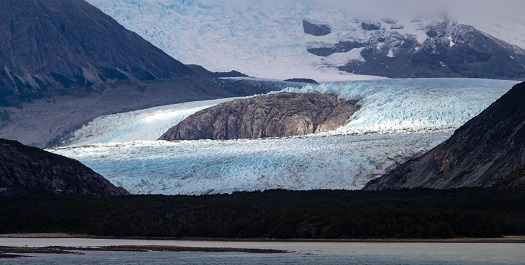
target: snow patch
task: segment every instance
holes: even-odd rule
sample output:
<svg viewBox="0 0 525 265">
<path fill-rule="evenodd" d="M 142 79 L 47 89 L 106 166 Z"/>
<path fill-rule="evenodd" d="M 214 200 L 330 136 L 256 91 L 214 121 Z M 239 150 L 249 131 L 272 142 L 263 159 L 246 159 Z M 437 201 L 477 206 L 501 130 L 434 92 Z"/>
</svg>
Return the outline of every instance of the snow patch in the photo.
<svg viewBox="0 0 525 265">
<path fill-rule="evenodd" d="M 387 57 L 393 58 L 394 56 L 393 50 L 391 49 L 389 49 L 389 51 L 387 55 Z"/>
<path fill-rule="evenodd" d="M 455 44 L 453 41 L 451 36 L 448 36 L 447 38 L 449 41 L 449 47 L 453 47 Z"/>
<path fill-rule="evenodd" d="M 339 66 L 343 66 L 347 64 L 352 61 L 357 61 L 364 62 L 365 60 L 361 55 L 361 51 L 365 48 L 355 48 L 345 53 L 335 53 L 329 56 L 325 59 L 326 64 L 339 67 Z"/>
</svg>

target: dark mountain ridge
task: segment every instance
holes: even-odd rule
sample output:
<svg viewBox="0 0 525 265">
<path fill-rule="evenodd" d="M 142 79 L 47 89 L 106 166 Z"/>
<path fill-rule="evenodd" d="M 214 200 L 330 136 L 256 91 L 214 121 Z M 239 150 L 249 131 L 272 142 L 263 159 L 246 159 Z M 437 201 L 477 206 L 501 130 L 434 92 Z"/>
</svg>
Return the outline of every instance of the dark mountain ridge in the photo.
<svg viewBox="0 0 525 265">
<path fill-rule="evenodd" d="M 111 18 L 82 0 L 2 0 L 0 4 L 0 66 L 0 85 L 3 105 L 11 105 L 52 94 L 71 94 L 80 93 L 75 88 L 82 88 L 88 92 L 109 88 L 108 84 L 126 80 L 143 81 L 194 75 L 188 67 L 166 55 L 163 51 L 153 46 L 136 34 L 127 30 Z"/>
<path fill-rule="evenodd" d="M 55 194 L 113 196 L 129 194 L 125 189 L 116 187 L 100 175 L 96 173 L 79 162 L 59 155 L 53 154 L 37 148 L 25 146 L 15 141 L 0 139 L 0 197 L 9 197 L 25 195 L 51 195 Z"/>
<path fill-rule="evenodd" d="M 453 135 L 448 140 L 421 156 L 402 164 L 384 176 L 369 182 L 364 189 L 369 190 L 412 188 L 421 187 L 442 189 L 464 187 L 488 187 L 496 185 L 503 187 L 513 187 L 524 183 L 522 171 L 525 166 L 525 103 L 525 82 L 517 85 L 477 116 L 455 131 Z"/>
</svg>

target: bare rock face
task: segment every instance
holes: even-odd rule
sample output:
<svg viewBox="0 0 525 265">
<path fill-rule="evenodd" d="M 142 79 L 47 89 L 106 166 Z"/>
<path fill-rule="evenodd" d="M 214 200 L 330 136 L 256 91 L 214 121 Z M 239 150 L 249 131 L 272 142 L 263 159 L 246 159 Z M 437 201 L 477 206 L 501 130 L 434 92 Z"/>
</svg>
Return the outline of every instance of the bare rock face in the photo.
<svg viewBox="0 0 525 265">
<path fill-rule="evenodd" d="M 36 148 L 23 145 L 15 141 L 0 139 L 0 197 L 8 197 L 24 195 L 76 194 L 81 195 L 116 196 L 130 194 L 125 189 L 116 187 L 100 175 L 77 161 Z"/>
<path fill-rule="evenodd" d="M 350 116 L 359 109 L 354 102 L 345 102 L 332 95 L 292 93 L 280 93 L 269 95 L 264 95 L 251 98 L 231 101 L 198 112 L 190 116 L 180 123 L 170 129 L 158 139 L 165 140 L 183 140 L 216 139 L 224 140 L 244 138 L 253 139 L 271 137 L 282 137 L 324 132 L 335 129 L 347 123 Z"/>
<path fill-rule="evenodd" d="M 420 187 L 442 189 L 464 187 L 490 187 L 499 183 L 503 187 L 513 187 L 525 183 L 523 176 L 525 165 L 525 103 L 525 82 L 513 87 L 510 91 L 495 102 L 484 111 L 461 127 L 446 141 L 425 154 L 419 157 L 402 164 L 383 177 L 370 181 L 364 188 L 368 190 L 374 190 L 412 188 Z"/>
<path fill-rule="evenodd" d="M 366 21 L 361 23 L 361 27 L 365 30 L 370 31 L 380 30 L 381 28 L 381 23 L 376 21 Z"/>
<path fill-rule="evenodd" d="M 303 28 L 305 33 L 308 34 L 315 36 L 323 36 L 327 35 L 331 33 L 331 29 L 328 25 L 322 24 L 315 24 L 310 22 L 306 20 L 303 20 Z"/>
</svg>

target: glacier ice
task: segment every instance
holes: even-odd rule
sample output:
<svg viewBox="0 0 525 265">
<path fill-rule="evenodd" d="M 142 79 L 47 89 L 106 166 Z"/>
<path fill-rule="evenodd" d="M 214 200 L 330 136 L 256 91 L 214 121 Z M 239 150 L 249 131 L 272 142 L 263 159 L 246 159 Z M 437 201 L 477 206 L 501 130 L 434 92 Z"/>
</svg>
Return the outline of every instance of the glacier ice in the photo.
<svg viewBox="0 0 525 265">
<path fill-rule="evenodd" d="M 200 110 L 225 102 L 239 98 L 223 98 L 219 99 L 182 103 L 150 108 L 136 111 L 100 116 L 73 133 L 71 137 L 63 142 L 63 145 L 74 146 L 97 143 L 120 142 L 148 140 L 156 140 L 170 128 L 192 114 Z"/>
<path fill-rule="evenodd" d="M 358 100 L 363 107 L 352 116 L 348 124 L 334 131 L 322 134 L 296 137 L 249 140 L 214 141 L 209 140 L 172 142 L 155 141 L 165 129 L 201 108 L 232 99 L 186 103 L 100 117 L 75 133 L 73 145 L 49 150 L 79 160 L 103 175 L 115 184 L 124 187 L 133 193 L 144 194 L 194 194 L 225 193 L 244 190 L 261 190 L 277 188 L 301 190 L 316 189 L 359 189 L 369 180 L 383 174 L 393 166 L 432 148 L 449 137 L 453 130 L 477 114 L 511 88 L 515 81 L 475 79 L 388 79 L 382 80 L 332 83 L 317 85 L 308 85 L 300 89 L 290 88 L 284 90 L 305 93 L 323 93 L 334 94 L 350 100 Z"/>
<path fill-rule="evenodd" d="M 414 155 L 431 148 L 447 138 L 451 133 L 445 132 L 421 134 L 407 134 L 315 137 L 296 137 L 276 139 L 215 141 L 208 140 L 172 142 L 162 141 L 148 141 L 121 143 L 99 144 L 53 149 L 52 152 L 77 159 L 104 176 L 117 186 L 121 186 L 135 194 L 187 194 L 200 195 L 204 194 L 273 189 L 305 190 L 316 189 L 360 189 L 368 181 L 385 173 L 388 168 Z"/>
<path fill-rule="evenodd" d="M 302 88 L 289 88 L 284 91 L 310 93 L 317 92 L 337 95 L 350 100 L 358 100 L 363 107 L 351 117 L 351 121 L 347 125 L 327 134 L 395 133 L 400 132 L 420 132 L 440 130 L 455 129 L 474 117 L 509 90 L 517 81 L 511 81 L 476 79 L 446 79 L 432 78 L 430 79 L 400 79 L 378 80 L 344 83 L 332 83 L 317 85 L 308 85 Z"/>
</svg>

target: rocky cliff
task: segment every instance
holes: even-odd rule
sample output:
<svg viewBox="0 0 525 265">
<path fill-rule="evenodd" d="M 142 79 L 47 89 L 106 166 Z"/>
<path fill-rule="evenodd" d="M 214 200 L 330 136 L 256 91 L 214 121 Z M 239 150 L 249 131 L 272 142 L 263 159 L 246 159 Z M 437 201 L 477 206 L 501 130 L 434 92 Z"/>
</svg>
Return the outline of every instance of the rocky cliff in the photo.
<svg viewBox="0 0 525 265">
<path fill-rule="evenodd" d="M 47 152 L 37 148 L 25 146 L 15 141 L 0 139 L 0 197 L 6 197 L 26 195 L 66 194 L 89 195 L 108 196 L 125 195 L 129 194 L 125 189 L 116 187 L 97 173 L 75 160 Z"/>
<path fill-rule="evenodd" d="M 363 189 L 372 190 L 393 189 L 423 187 L 439 189 L 476 186 L 489 187 L 499 183 L 503 186 L 512 186 L 523 182 L 523 174 L 519 174 L 525 166 L 525 103 L 525 83 L 515 85 L 512 89 L 477 116 L 455 131 L 451 138 L 420 157 L 411 160 L 399 166 L 383 177 L 370 181 Z"/>
<path fill-rule="evenodd" d="M 230 139 L 247 138 L 252 139 L 270 137 L 281 137 L 324 132 L 335 129 L 347 123 L 350 116 L 359 109 L 354 102 L 345 102 L 332 95 L 292 93 L 277 93 L 279 94 L 264 95 L 251 98 L 231 101 L 197 112 L 167 131 L 160 139 L 165 140 Z"/>
</svg>

